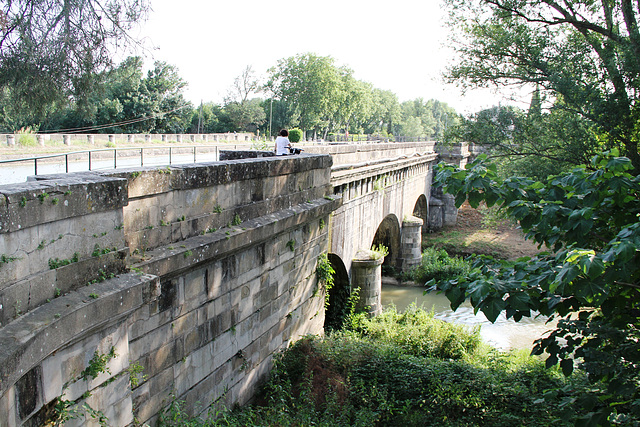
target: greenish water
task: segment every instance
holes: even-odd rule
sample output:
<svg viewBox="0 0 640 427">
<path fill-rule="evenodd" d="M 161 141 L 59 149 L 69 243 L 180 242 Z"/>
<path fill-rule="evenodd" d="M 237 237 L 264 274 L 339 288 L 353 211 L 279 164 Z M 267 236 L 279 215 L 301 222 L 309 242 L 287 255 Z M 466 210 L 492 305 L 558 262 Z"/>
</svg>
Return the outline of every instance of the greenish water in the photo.
<svg viewBox="0 0 640 427">
<path fill-rule="evenodd" d="M 451 310 L 448 299 L 444 295 L 433 292 L 423 295 L 424 288 L 414 287 L 405 287 L 390 285 L 382 285 L 382 304 L 385 308 L 393 303 L 400 312 L 412 303 L 429 311 L 433 310 L 436 318 L 450 322 L 472 326 L 480 325 L 483 340 L 500 349 L 510 349 L 521 348 L 532 349 L 533 341 L 548 331 L 554 328 L 554 324 L 546 324 L 546 318 L 523 318 L 519 323 L 507 318 L 502 314 L 492 325 L 480 311 L 476 316 L 470 303 L 466 302 L 455 311 Z"/>
</svg>

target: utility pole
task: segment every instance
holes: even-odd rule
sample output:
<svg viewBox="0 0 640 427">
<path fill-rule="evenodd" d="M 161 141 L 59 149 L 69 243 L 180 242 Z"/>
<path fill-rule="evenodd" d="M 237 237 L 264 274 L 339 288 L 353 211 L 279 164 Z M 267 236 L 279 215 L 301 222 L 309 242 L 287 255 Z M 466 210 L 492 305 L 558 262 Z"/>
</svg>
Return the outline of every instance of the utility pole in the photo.
<svg viewBox="0 0 640 427">
<path fill-rule="evenodd" d="M 271 138 L 272 134 L 272 127 L 271 129 L 272 123 L 272 117 L 273 103 L 273 99 L 271 96 L 270 101 L 270 112 L 269 129 L 269 138 Z"/>
</svg>

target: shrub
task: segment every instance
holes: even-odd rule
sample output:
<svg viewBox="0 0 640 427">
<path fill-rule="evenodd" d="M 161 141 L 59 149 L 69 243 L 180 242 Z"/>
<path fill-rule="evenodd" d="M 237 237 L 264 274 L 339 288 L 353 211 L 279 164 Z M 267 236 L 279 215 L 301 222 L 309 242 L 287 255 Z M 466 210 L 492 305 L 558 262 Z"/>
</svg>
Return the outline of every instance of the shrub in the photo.
<svg viewBox="0 0 640 427">
<path fill-rule="evenodd" d="M 428 248 L 423 251 L 421 264 L 415 269 L 405 274 L 404 280 L 412 280 L 418 283 L 425 283 L 432 279 L 438 282 L 453 279 L 465 275 L 470 272 L 471 266 L 469 262 L 459 257 L 450 257 L 444 249 Z"/>
<path fill-rule="evenodd" d="M 418 308 L 412 303 L 403 313 L 398 312 L 395 307 L 388 308 L 380 315 L 374 318 L 363 318 L 358 328 L 364 334 L 376 341 L 401 348 L 404 352 L 413 356 L 432 357 L 447 359 L 460 359 L 475 352 L 481 342 L 479 327 L 470 330 L 465 326 L 442 321 L 434 318 L 434 314 Z"/>
<path fill-rule="evenodd" d="M 37 146 L 37 141 L 36 132 L 38 131 L 29 127 L 24 127 L 16 132 L 16 141 L 18 145 L 25 147 L 33 147 Z"/>
<path fill-rule="evenodd" d="M 296 143 L 302 140 L 303 132 L 300 128 L 294 128 L 289 130 L 289 141 L 293 143 Z"/>
</svg>

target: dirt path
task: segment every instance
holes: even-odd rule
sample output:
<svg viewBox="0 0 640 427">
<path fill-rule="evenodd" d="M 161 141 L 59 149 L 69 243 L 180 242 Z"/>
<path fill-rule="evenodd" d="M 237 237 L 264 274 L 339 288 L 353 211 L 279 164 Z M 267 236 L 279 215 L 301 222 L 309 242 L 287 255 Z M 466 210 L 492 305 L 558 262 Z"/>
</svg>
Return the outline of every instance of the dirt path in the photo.
<svg viewBox="0 0 640 427">
<path fill-rule="evenodd" d="M 451 254 L 466 256 L 473 253 L 490 255 L 505 259 L 516 259 L 523 256 L 532 256 L 541 251 L 534 242 L 525 239 L 522 231 L 514 224 L 505 220 L 494 220 L 488 213 L 486 208 L 473 209 L 466 202 L 459 210 L 457 224 L 452 227 L 448 227 L 438 232 L 430 234 L 424 237 L 423 244 L 445 248 Z"/>
</svg>

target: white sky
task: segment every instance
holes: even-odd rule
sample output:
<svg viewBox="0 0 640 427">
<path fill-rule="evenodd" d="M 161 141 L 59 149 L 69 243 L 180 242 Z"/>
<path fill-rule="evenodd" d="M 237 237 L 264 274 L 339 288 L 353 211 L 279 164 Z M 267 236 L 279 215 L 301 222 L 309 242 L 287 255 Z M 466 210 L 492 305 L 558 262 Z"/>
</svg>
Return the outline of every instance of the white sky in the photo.
<svg viewBox="0 0 640 427">
<path fill-rule="evenodd" d="M 140 34 L 158 49 L 151 51 L 147 62 L 162 60 L 177 67 L 180 75 L 189 85 L 185 91 L 186 97 L 196 105 L 201 101 L 221 103 L 231 85 L 247 66 L 251 65 L 257 76 L 266 76 L 266 69 L 276 65 L 278 60 L 307 52 L 334 58 L 337 66 L 346 66 L 354 71 L 354 78 L 371 83 L 374 87 L 394 92 L 401 102 L 419 97 L 446 102 L 460 113 L 466 114 L 509 101 L 487 90 L 469 92 L 463 97 L 455 86 L 447 86 L 442 82 L 441 75 L 452 55 L 443 45 L 446 40 L 447 29 L 444 25 L 446 14 L 438 0 L 324 0 L 316 2 L 298 0 L 151 0 L 152 11 Z M 527 107 L 529 99 L 523 99 L 521 107 Z"/>
</svg>

